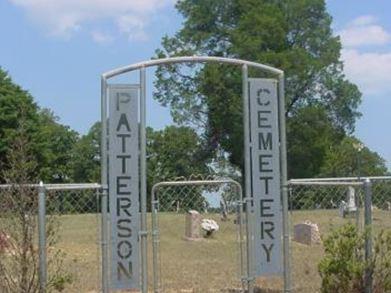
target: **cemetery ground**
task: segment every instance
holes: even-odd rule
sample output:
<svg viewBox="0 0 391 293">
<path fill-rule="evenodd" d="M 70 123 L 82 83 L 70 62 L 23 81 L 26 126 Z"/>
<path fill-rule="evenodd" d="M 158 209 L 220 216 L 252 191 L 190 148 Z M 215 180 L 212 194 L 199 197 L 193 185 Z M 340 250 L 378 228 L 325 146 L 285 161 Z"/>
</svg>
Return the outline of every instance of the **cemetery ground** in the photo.
<svg viewBox="0 0 391 293">
<path fill-rule="evenodd" d="M 161 286 L 164 292 L 237 292 L 241 285 L 239 278 L 239 245 L 237 235 L 237 226 L 234 222 L 234 215 L 229 215 L 229 221 L 222 222 L 219 214 L 202 214 L 203 218 L 216 219 L 221 229 L 210 238 L 199 241 L 187 241 L 183 239 L 185 227 L 185 215 L 174 213 L 159 213 L 160 247 L 159 259 L 161 264 L 160 268 Z M 57 247 L 62 249 L 66 254 L 64 267 L 73 277 L 73 283 L 66 288 L 64 292 L 97 292 L 100 285 L 100 276 L 99 267 L 100 261 L 99 252 L 100 248 L 98 239 L 100 223 L 99 215 L 93 214 L 81 214 L 79 215 L 66 215 L 60 216 L 60 238 Z M 323 249 L 321 244 L 309 246 L 291 241 L 292 283 L 295 292 L 311 293 L 318 292 L 321 281 L 316 267 L 323 255 Z M 352 218 L 343 219 L 339 216 L 338 210 L 312 210 L 294 211 L 291 215 L 291 236 L 293 225 L 307 220 L 318 224 L 322 238 L 326 236 L 333 227 L 337 227 L 356 219 Z M 391 225 L 390 211 L 374 209 L 373 214 L 373 224 L 375 232 L 381 229 L 390 229 Z M 256 283 L 267 290 L 260 292 L 279 292 L 282 287 L 282 280 L 278 278 L 266 279 L 258 278 Z M 149 241 L 148 257 L 149 261 L 149 289 L 152 290 L 152 254 L 151 241 Z M 151 229 L 151 215 L 148 213 L 148 228 Z"/>
</svg>

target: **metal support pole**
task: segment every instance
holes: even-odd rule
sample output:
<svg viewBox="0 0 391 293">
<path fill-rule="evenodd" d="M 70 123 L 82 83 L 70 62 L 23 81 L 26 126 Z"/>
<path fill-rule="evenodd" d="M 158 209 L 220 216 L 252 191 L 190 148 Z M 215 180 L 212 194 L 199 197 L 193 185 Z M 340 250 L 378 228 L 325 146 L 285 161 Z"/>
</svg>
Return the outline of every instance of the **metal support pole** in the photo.
<svg viewBox="0 0 391 293">
<path fill-rule="evenodd" d="M 109 279 L 108 248 L 108 200 L 107 177 L 107 111 L 107 83 L 104 77 L 101 81 L 101 183 L 102 187 L 101 194 L 101 233 L 102 263 L 102 293 L 108 293 L 109 289 L 109 284 L 108 277 Z"/>
<path fill-rule="evenodd" d="M 145 293 L 147 292 L 148 277 L 147 270 L 147 224 L 146 203 L 146 199 L 147 195 L 146 190 L 146 74 L 145 67 L 140 67 L 140 83 L 141 87 L 140 96 L 140 157 L 140 163 L 141 195 L 141 236 L 141 247 L 142 251 L 141 255 L 142 267 L 142 292 Z"/>
<path fill-rule="evenodd" d="M 238 229 L 239 229 L 238 233 L 239 237 L 239 241 L 240 259 L 239 258 L 240 264 L 240 271 L 243 289 L 245 289 L 246 283 L 244 280 L 246 277 L 245 273 L 244 260 L 245 254 L 243 244 L 243 205 L 244 207 L 243 202 L 242 193 L 240 189 L 236 185 L 236 190 L 239 197 L 237 200 L 237 211 Z"/>
<path fill-rule="evenodd" d="M 358 231 L 361 231 L 362 225 L 360 224 L 361 212 L 361 204 L 359 196 L 360 195 L 359 188 L 355 188 L 356 187 L 350 186 L 354 188 L 354 201 L 356 206 L 356 211 L 355 215 L 356 227 Z M 360 187 L 362 188 L 361 185 Z"/>
<path fill-rule="evenodd" d="M 365 191 L 365 207 L 364 211 L 365 217 L 365 257 L 366 263 L 370 261 L 372 257 L 372 185 L 371 180 L 367 178 L 364 183 Z M 373 281 L 372 277 L 372 273 L 368 267 L 365 272 L 365 293 L 372 293 L 372 285 Z"/>
<path fill-rule="evenodd" d="M 291 292 L 290 268 L 289 229 L 289 220 L 288 197 L 287 165 L 286 135 L 285 118 L 285 97 L 284 80 L 284 76 L 282 72 L 279 77 L 279 117 L 280 139 L 280 154 L 281 182 L 282 198 L 283 220 L 283 262 L 284 272 L 283 270 L 284 278 L 284 292 Z"/>
<path fill-rule="evenodd" d="M 39 241 L 39 292 L 42 293 L 46 292 L 47 276 L 47 268 L 46 245 L 46 201 L 45 188 L 42 181 L 39 183 L 38 200 L 38 219 Z"/>
<path fill-rule="evenodd" d="M 152 223 L 152 238 L 153 260 L 153 288 L 155 293 L 158 293 L 160 289 L 159 280 L 159 273 L 158 254 L 159 236 L 158 223 L 157 225 L 158 202 L 156 198 L 155 197 L 155 186 L 153 186 L 152 189 L 151 193 Z"/>
<path fill-rule="evenodd" d="M 108 276 L 109 278 L 108 271 L 108 218 L 107 214 L 108 198 L 108 192 L 107 187 L 102 187 L 101 192 L 101 240 L 102 262 L 102 292 L 105 293 L 109 292 L 108 285 Z"/>
<path fill-rule="evenodd" d="M 254 280 L 253 282 L 254 275 L 253 252 L 253 243 L 254 239 L 252 220 L 253 219 L 252 215 L 253 204 L 251 200 L 252 199 L 251 192 L 251 180 L 250 176 L 251 172 L 250 159 L 251 150 L 250 141 L 249 108 L 248 85 L 248 68 L 245 63 L 242 67 L 242 89 L 243 111 L 243 122 L 244 144 L 244 161 L 245 191 L 247 223 L 247 272 L 248 292 L 253 293 L 254 289 Z"/>
</svg>

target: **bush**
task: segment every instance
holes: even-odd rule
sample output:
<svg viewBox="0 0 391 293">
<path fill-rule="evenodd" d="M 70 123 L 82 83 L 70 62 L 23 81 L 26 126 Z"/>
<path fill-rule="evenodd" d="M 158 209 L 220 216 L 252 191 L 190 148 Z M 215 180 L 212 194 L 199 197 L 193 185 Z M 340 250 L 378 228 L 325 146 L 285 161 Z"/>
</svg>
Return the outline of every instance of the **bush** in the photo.
<svg viewBox="0 0 391 293">
<path fill-rule="evenodd" d="M 358 293 L 365 292 L 365 275 L 366 273 L 373 277 L 372 293 L 380 293 L 391 292 L 391 232 L 381 232 L 375 239 L 373 252 L 372 256 L 369 260 L 365 261 L 365 237 L 369 231 L 360 234 L 352 224 L 348 224 L 338 229 L 332 231 L 331 235 L 324 240 L 325 254 L 319 265 L 319 270 L 322 280 L 321 292 L 326 293 Z"/>
<path fill-rule="evenodd" d="M 7 184 L 0 189 L 0 293 L 35 293 L 40 292 L 39 285 L 39 250 L 37 241 L 38 227 L 38 190 L 29 184 L 39 181 L 34 176 L 37 165 L 35 158 L 31 155 L 29 139 L 21 119 L 21 124 L 17 130 L 17 135 L 7 154 L 7 167 L 1 174 Z M 64 255 L 60 250 L 54 247 L 58 238 L 59 223 L 54 216 L 47 216 L 46 221 L 47 266 L 48 276 L 46 291 L 51 292 L 64 290 L 64 287 L 72 281 L 69 275 L 64 269 L 63 263 Z"/>
</svg>

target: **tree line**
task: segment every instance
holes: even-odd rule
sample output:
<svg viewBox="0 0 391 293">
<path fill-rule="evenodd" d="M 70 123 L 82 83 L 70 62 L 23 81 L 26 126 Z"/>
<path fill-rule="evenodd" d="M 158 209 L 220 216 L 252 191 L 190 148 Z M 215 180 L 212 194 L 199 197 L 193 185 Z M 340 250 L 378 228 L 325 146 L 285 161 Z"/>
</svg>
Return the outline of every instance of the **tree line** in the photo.
<svg viewBox="0 0 391 293">
<path fill-rule="evenodd" d="M 156 57 L 163 57 L 183 55 L 204 55 L 240 58 L 267 64 L 284 70 L 286 74 L 286 107 L 288 150 L 288 170 L 290 178 L 330 176 L 383 175 L 388 173 L 384 160 L 380 155 L 365 146 L 359 154 L 355 146 L 360 141 L 353 136 L 355 122 L 361 115 L 358 110 L 362 96 L 357 86 L 349 81 L 343 73 L 343 63 L 340 58 L 341 44 L 338 36 L 334 35 L 331 28 L 332 19 L 323 0 L 217 0 L 212 2 L 205 0 L 179 0 L 175 7 L 183 17 L 183 25 L 174 36 L 163 36 L 161 47 L 156 50 Z M 243 137 L 241 97 L 241 71 L 237 68 L 219 64 L 158 66 L 156 73 L 154 98 L 164 106 L 170 106 L 175 125 L 159 130 L 147 129 L 148 184 L 180 176 L 188 177 L 192 174 L 222 174 L 233 177 L 241 177 L 243 166 Z M 29 93 L 13 82 L 5 70 L 0 69 L 0 162 L 2 169 L 7 168 L 6 154 L 16 135 L 19 121 L 25 120 L 31 151 L 37 163 L 37 177 L 46 182 L 100 182 L 100 122 L 94 123 L 86 134 L 81 134 L 62 124 L 51 110 L 39 107 Z M 263 77 L 262 73 L 250 69 L 250 77 Z"/>
</svg>

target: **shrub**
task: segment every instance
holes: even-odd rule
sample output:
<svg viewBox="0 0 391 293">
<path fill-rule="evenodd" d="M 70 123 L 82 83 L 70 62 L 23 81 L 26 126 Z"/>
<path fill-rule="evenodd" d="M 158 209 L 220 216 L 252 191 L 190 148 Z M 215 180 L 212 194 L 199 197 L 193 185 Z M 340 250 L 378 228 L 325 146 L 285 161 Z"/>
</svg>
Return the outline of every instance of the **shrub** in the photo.
<svg viewBox="0 0 391 293">
<path fill-rule="evenodd" d="M 362 233 L 358 232 L 356 227 L 351 224 L 348 224 L 338 229 L 332 231 L 331 235 L 324 240 L 325 254 L 319 265 L 319 270 L 322 280 L 321 292 L 326 293 L 358 293 L 365 292 L 365 277 L 366 273 L 373 278 L 372 293 L 380 293 L 391 292 L 391 232 L 382 232 L 374 239 L 374 247 L 372 257 L 366 261 L 365 258 L 365 237 L 369 231 Z"/>
</svg>

